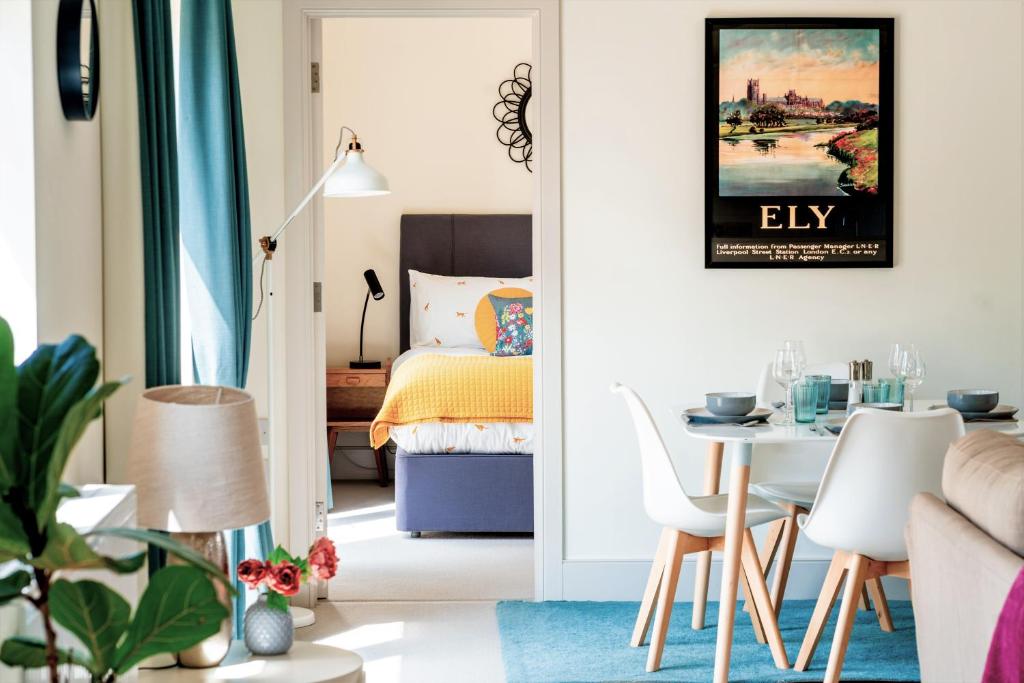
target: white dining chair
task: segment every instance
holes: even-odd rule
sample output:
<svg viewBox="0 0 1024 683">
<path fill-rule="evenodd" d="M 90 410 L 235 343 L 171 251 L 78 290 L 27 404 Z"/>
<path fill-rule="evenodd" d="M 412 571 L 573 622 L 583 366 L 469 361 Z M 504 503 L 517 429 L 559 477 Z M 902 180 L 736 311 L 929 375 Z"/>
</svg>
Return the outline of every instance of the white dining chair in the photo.
<svg viewBox="0 0 1024 683">
<path fill-rule="evenodd" d="M 807 671 L 846 574 L 846 584 L 824 681 L 838 681 L 856 613 L 856 604 L 866 580 L 892 576 L 909 580 L 909 563 L 904 533 L 912 497 L 926 491 L 941 498 L 941 477 L 944 458 L 950 444 L 966 433 L 960 413 L 948 408 L 914 413 L 860 409 L 848 419 L 834 448 L 810 514 L 800 518 L 801 530 L 812 542 L 835 551 L 794 668 Z M 894 630 L 883 595 L 872 595 L 883 631 Z M 881 593 L 880 580 L 868 585 L 869 591 Z"/>
<path fill-rule="evenodd" d="M 760 481 L 750 486 L 750 491 L 777 504 L 787 512 L 786 516 L 770 525 L 760 556 L 763 571 L 766 579 L 774 564 L 775 571 L 770 592 L 776 615 L 780 615 L 784 602 L 784 596 L 799 530 L 797 524 L 798 515 L 809 513 L 815 499 L 820 482 L 816 480 Z M 758 406 L 772 407 L 772 403 L 786 398 L 781 388 L 772 378 L 772 362 L 762 368 L 758 382 L 756 395 Z M 817 374 L 830 376 L 834 379 L 849 379 L 848 363 L 832 362 L 809 364 L 804 371 L 805 375 Z M 867 608 L 866 597 L 861 603 Z"/>
<path fill-rule="evenodd" d="M 616 383 L 611 386 L 611 391 L 623 397 L 631 414 L 639 443 L 644 507 L 648 516 L 662 527 L 662 534 L 643 597 L 630 645 L 637 648 L 643 644 L 654 612 L 654 623 L 646 669 L 650 673 L 659 669 L 684 554 L 723 550 L 728 506 L 728 494 L 693 497 L 688 496 L 673 467 L 670 456 L 655 423 L 642 399 L 629 387 Z M 750 527 L 780 519 L 785 513 L 774 504 L 756 496 L 748 496 L 742 552 L 743 585 L 747 595 L 753 598 L 751 620 L 760 641 L 767 640 L 777 668 L 789 668 L 789 663 L 759 562 Z"/>
</svg>

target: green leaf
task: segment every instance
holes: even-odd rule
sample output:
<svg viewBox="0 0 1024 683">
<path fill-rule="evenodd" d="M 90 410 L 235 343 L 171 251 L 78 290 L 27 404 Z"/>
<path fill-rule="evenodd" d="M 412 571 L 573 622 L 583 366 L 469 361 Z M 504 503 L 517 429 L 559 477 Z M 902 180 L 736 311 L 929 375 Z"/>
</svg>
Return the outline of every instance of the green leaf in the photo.
<svg viewBox="0 0 1024 683">
<path fill-rule="evenodd" d="M 103 402 L 121 386 L 120 380 L 105 383 L 90 390 L 84 398 L 77 402 L 69 409 L 60 425 L 45 471 L 35 471 L 35 477 L 43 476 L 43 483 L 33 482 L 39 489 L 36 500 L 37 504 L 36 511 L 38 527 L 41 531 L 56 509 L 60 499 L 61 477 L 74 446 L 81 437 L 90 422 L 100 416 Z"/>
<path fill-rule="evenodd" d="M 77 498 L 81 495 L 78 489 L 71 485 L 64 483 L 60 483 L 58 487 L 58 494 L 60 498 Z"/>
<path fill-rule="evenodd" d="M 160 653 L 180 651 L 198 643 L 217 632 L 230 611 L 219 601 L 213 584 L 203 571 L 194 566 L 166 566 L 154 574 L 142 596 L 124 642 L 118 647 L 115 657 L 115 671 L 121 675 L 147 657 Z"/>
<path fill-rule="evenodd" d="M 221 582 L 227 587 L 232 595 L 236 594 L 230 580 L 221 569 L 197 552 L 164 534 L 141 529 L 117 527 L 96 529 L 85 534 L 86 537 L 97 535 L 102 536 L 114 536 L 138 541 L 159 547 L 191 565 L 197 567 Z"/>
<path fill-rule="evenodd" d="M 277 564 L 283 561 L 294 563 L 294 558 L 280 545 L 278 545 L 270 552 L 267 558 L 267 561 L 272 564 Z"/>
<path fill-rule="evenodd" d="M 46 655 L 46 644 L 42 641 L 34 638 L 15 636 L 6 640 L 0 648 L 0 661 L 9 666 L 27 668 L 42 668 L 47 666 Z M 91 665 L 88 659 L 71 650 L 57 648 L 58 664 L 76 664 L 87 668 Z"/>
<path fill-rule="evenodd" d="M 0 580 L 0 606 L 22 595 L 22 590 L 32 582 L 32 575 L 28 572 L 23 570 L 19 570 L 12 573 Z"/>
<path fill-rule="evenodd" d="M 99 372 L 99 364 L 93 347 L 80 336 L 72 335 L 59 345 L 42 345 L 18 367 L 18 407 L 19 455 L 28 474 L 20 479 L 27 487 L 27 502 L 30 509 L 37 510 L 45 495 L 50 460 L 64 420 L 71 408 L 87 395 L 96 382 Z"/>
<path fill-rule="evenodd" d="M 145 563 L 146 555 L 144 551 L 118 559 L 100 555 L 93 550 L 73 527 L 67 524 L 53 524 L 48 528 L 49 538 L 43 552 L 37 557 L 32 559 L 31 564 L 36 567 L 53 571 L 71 569 L 108 569 L 117 573 L 125 574 L 137 571 Z"/>
<path fill-rule="evenodd" d="M 19 459 L 17 451 L 18 437 L 17 406 L 18 388 L 17 372 L 14 364 L 14 345 L 12 332 L 6 320 L 0 317 L 0 493 L 4 492 L 17 481 L 18 463 Z"/>
<path fill-rule="evenodd" d="M 23 558 L 28 554 L 30 547 L 28 539 L 21 522 L 8 504 L 0 499 L 0 562 Z"/>
<path fill-rule="evenodd" d="M 103 675 L 113 667 L 113 658 L 119 641 L 129 625 L 131 609 L 127 601 L 111 589 L 98 582 L 86 580 L 74 582 L 59 580 L 50 587 L 49 602 L 51 614 L 55 621 L 66 628 L 78 638 L 90 653 L 92 664 L 89 669 L 93 674 Z"/>
<path fill-rule="evenodd" d="M 273 591 L 268 591 L 266 600 L 267 606 L 281 611 L 286 612 L 289 610 L 289 603 L 286 597 Z"/>
</svg>

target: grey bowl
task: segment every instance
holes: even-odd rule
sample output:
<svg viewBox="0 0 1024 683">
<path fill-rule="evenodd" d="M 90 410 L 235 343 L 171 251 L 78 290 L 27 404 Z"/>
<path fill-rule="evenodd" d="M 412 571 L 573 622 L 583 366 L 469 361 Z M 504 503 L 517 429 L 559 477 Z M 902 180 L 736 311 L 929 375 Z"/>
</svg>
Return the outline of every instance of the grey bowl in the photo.
<svg viewBox="0 0 1024 683">
<path fill-rule="evenodd" d="M 754 394 L 743 392 L 716 392 L 706 394 L 706 407 L 712 414 L 720 416 L 745 416 L 755 409 L 756 398 Z"/>
<path fill-rule="evenodd" d="M 993 390 L 971 389 L 950 390 L 947 394 L 947 402 L 950 407 L 962 412 L 988 412 L 995 408 L 999 401 L 999 393 Z"/>
<path fill-rule="evenodd" d="M 848 405 L 847 410 L 847 415 L 852 415 L 858 408 L 868 408 L 891 411 L 902 411 L 902 405 L 898 403 L 853 403 Z"/>
<path fill-rule="evenodd" d="M 848 402 L 849 380 L 832 380 L 830 388 L 829 402 Z"/>
</svg>

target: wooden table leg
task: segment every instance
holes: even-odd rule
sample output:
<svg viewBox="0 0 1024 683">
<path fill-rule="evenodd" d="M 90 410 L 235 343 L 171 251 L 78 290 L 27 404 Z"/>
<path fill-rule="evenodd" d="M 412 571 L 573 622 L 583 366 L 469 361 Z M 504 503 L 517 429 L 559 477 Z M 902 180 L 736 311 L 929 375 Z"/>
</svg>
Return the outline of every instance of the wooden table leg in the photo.
<svg viewBox="0 0 1024 683">
<path fill-rule="evenodd" d="M 696 630 L 704 628 L 708 586 L 712 554 L 708 551 L 698 553 L 697 558 L 693 608 L 691 627 Z M 708 449 L 705 468 L 704 495 L 714 495 L 719 493 L 721 471 L 724 447 L 724 442 L 710 442 Z"/>
<path fill-rule="evenodd" d="M 382 446 L 374 451 L 376 464 L 378 475 L 378 481 L 381 487 L 386 487 L 389 483 L 389 476 L 387 460 L 387 452 L 386 447 Z"/>
<path fill-rule="evenodd" d="M 339 431 L 333 428 L 328 428 L 327 431 L 328 453 L 328 479 L 330 476 L 330 468 L 333 463 L 334 456 L 339 433 Z"/>
<path fill-rule="evenodd" d="M 745 518 L 752 451 L 752 443 L 737 442 L 732 455 L 723 565 L 718 620 L 714 676 L 713 683 L 727 683 L 728 679 L 735 618 L 737 591 L 745 527 Z"/>
</svg>

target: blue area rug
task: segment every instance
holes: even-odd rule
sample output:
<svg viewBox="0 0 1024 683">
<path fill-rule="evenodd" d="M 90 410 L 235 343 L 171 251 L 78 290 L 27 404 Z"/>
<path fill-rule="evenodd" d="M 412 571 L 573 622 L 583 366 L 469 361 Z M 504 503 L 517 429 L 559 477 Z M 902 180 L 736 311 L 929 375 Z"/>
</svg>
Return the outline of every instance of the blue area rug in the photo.
<svg viewBox="0 0 1024 683">
<path fill-rule="evenodd" d="M 631 602 L 552 602 L 536 603 L 509 601 L 498 603 L 497 612 L 505 670 L 509 683 L 562 683 L 618 681 L 665 681 L 705 683 L 713 677 L 718 602 L 708 603 L 705 629 L 696 632 L 690 628 L 692 603 L 675 603 L 660 672 L 644 673 L 649 646 L 634 649 L 628 646 L 639 604 Z M 896 631 L 888 634 L 880 630 L 875 612 L 858 612 L 842 672 L 843 681 L 918 681 L 919 675 L 912 608 L 908 601 L 891 601 L 889 605 Z M 838 600 L 808 672 L 775 669 L 768 646 L 757 644 L 747 614 L 738 609 L 730 669 L 730 681 L 759 682 L 822 681 L 840 604 Z M 815 601 L 786 601 L 779 624 L 790 662 L 795 662 Z"/>
</svg>

